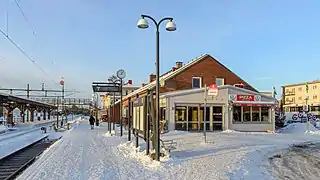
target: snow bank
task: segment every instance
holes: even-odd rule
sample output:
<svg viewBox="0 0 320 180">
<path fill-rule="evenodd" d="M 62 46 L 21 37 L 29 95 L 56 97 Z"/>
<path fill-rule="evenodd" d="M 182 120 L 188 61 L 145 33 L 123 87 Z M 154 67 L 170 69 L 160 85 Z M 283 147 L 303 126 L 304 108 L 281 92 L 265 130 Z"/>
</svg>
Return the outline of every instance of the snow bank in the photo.
<svg viewBox="0 0 320 180">
<path fill-rule="evenodd" d="M 168 131 L 170 132 L 163 134 L 166 135 L 180 135 L 189 134 L 189 132 L 187 131 L 179 131 L 176 130 L 172 131 Z"/>
<path fill-rule="evenodd" d="M 115 135 L 115 131 L 113 129 L 110 134 L 109 131 L 102 136 L 109 137 L 114 136 Z"/>
<path fill-rule="evenodd" d="M 305 123 L 294 123 L 290 124 L 283 128 L 278 131 L 280 133 L 305 133 L 316 134 L 320 134 L 320 131 L 310 123 L 308 123 L 309 125 L 309 131 L 307 131 L 307 124 Z"/>
<path fill-rule="evenodd" d="M 239 131 L 230 130 L 232 129 L 228 129 L 221 132 L 226 133 L 234 133 Z"/>
<path fill-rule="evenodd" d="M 273 134 L 274 132 L 273 131 L 267 132 L 245 132 L 237 131 L 229 129 L 222 131 L 222 133 L 234 133 L 249 134 Z"/>
<path fill-rule="evenodd" d="M 126 158 L 131 158 L 141 162 L 144 167 L 153 169 L 157 169 L 161 167 L 162 167 L 161 162 L 164 162 L 170 160 L 170 158 L 167 153 L 167 155 L 163 157 L 160 157 L 160 162 L 154 160 L 150 157 L 146 155 L 146 151 L 144 151 L 140 152 L 140 147 L 136 148 L 133 142 L 128 142 L 118 145 L 118 148 L 123 154 Z"/>
<path fill-rule="evenodd" d="M 3 125 L 0 125 L 0 134 L 6 132 L 7 131 L 7 127 Z"/>
</svg>

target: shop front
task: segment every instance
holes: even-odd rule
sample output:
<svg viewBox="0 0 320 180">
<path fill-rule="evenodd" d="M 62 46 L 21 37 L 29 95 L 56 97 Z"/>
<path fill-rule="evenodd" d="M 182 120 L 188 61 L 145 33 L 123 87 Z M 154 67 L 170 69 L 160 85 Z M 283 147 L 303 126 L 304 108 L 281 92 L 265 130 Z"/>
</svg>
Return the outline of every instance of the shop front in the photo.
<svg viewBox="0 0 320 180">
<path fill-rule="evenodd" d="M 161 106 L 165 111 L 162 117 L 165 119 L 168 130 L 195 131 L 202 131 L 205 126 L 207 131 L 217 131 L 230 129 L 240 131 L 259 131 L 274 130 L 274 112 L 272 110 L 276 102 L 274 98 L 241 88 L 228 85 L 218 87 L 220 88 L 217 97 L 207 97 L 206 106 L 204 106 L 204 88 L 185 90 L 166 93 L 161 95 Z"/>
<path fill-rule="evenodd" d="M 275 117 L 275 108 L 277 104 L 276 99 L 267 96 L 265 97 L 261 95 L 245 94 L 235 94 L 229 94 L 229 99 L 232 105 L 230 109 L 231 109 L 232 113 L 230 118 L 232 119 L 231 124 L 231 129 L 239 131 L 265 131 L 269 130 L 274 131 Z"/>
</svg>

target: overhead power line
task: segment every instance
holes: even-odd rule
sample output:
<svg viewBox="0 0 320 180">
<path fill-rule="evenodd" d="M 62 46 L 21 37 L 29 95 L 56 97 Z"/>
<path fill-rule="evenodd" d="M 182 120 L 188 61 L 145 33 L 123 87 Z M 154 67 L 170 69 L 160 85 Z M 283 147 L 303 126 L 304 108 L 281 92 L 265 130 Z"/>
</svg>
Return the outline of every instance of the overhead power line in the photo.
<svg viewBox="0 0 320 180">
<path fill-rule="evenodd" d="M 21 48 L 7 35 L 0 29 L 1 34 L 7 38 L 7 40 L 9 40 L 22 54 L 31 62 L 46 75 L 53 83 L 59 85 L 59 84 L 52 79 L 49 75 L 49 74 L 46 73 L 40 66 L 36 64 L 35 60 L 31 57 Z"/>
<path fill-rule="evenodd" d="M 31 29 L 33 33 L 34 36 L 36 36 L 35 30 L 34 29 L 29 22 L 26 16 L 19 3 L 17 0 L 14 0 L 15 3 L 23 17 L 26 22 Z"/>
</svg>

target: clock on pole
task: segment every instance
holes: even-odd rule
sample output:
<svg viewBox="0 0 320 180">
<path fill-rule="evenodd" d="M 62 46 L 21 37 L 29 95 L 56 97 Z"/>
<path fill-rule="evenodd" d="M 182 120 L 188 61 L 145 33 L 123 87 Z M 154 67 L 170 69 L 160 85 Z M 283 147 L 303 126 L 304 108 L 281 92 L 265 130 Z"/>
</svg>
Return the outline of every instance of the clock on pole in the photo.
<svg viewBox="0 0 320 180">
<path fill-rule="evenodd" d="M 120 79 L 124 79 L 126 75 L 125 71 L 122 69 L 121 69 L 117 71 L 117 77 Z"/>
</svg>

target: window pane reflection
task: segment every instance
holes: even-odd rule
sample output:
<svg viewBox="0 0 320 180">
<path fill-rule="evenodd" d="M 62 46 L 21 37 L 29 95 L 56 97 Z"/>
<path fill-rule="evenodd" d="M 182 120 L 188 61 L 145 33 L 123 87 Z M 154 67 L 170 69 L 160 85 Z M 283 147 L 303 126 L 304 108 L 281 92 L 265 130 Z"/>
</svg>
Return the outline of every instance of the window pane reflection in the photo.
<svg viewBox="0 0 320 180">
<path fill-rule="evenodd" d="M 244 106 L 243 109 L 243 120 L 244 122 L 251 121 L 250 114 L 250 107 L 248 106 Z"/>
<path fill-rule="evenodd" d="M 259 114 L 260 107 L 252 107 L 252 121 L 260 121 Z"/>
<path fill-rule="evenodd" d="M 186 107 L 184 106 L 177 106 L 175 112 L 175 118 L 176 122 L 182 121 L 186 121 Z"/>
</svg>

